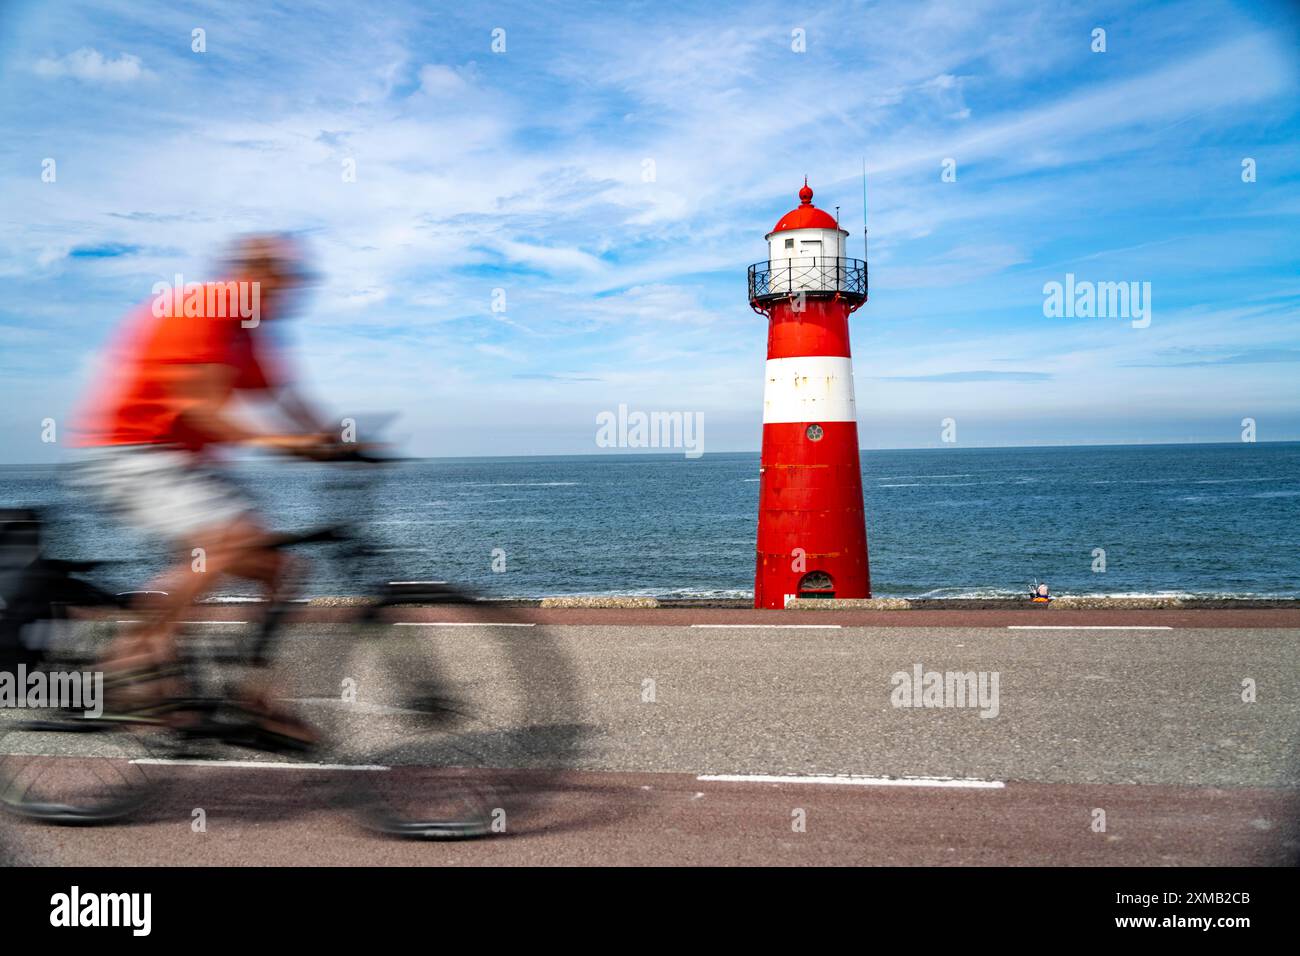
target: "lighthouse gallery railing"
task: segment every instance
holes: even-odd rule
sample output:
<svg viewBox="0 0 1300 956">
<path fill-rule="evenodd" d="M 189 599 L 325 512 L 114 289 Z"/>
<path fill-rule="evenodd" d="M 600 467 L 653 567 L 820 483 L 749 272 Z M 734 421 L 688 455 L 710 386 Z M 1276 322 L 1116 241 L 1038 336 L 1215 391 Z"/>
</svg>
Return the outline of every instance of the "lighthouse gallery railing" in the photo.
<svg viewBox="0 0 1300 956">
<path fill-rule="evenodd" d="M 868 288 L 867 265 L 865 261 L 849 258 L 817 257 L 803 257 L 759 262 L 750 266 L 748 272 L 749 296 L 752 301 L 783 297 L 798 293 L 834 292 L 866 299 Z"/>
</svg>

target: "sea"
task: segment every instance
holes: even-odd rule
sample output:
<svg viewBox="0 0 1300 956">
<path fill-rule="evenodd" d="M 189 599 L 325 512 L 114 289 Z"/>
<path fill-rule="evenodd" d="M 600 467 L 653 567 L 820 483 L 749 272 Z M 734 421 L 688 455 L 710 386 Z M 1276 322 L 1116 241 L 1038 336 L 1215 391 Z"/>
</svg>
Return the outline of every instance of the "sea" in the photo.
<svg viewBox="0 0 1300 956">
<path fill-rule="evenodd" d="M 873 592 L 876 597 L 993 597 L 1023 594 L 1034 581 L 1048 582 L 1054 594 L 1300 597 L 1300 442 L 1190 445 L 988 448 L 863 451 L 861 456 Z M 587 456 L 410 460 L 377 468 L 260 460 L 230 463 L 230 472 L 278 530 L 297 531 L 344 521 L 360 529 L 367 543 L 365 558 L 346 562 L 316 548 L 306 592 L 312 596 L 363 594 L 385 580 L 448 580 L 488 597 L 531 598 L 564 595 L 640 595 L 664 598 L 744 598 L 752 596 L 759 481 L 758 453 L 682 454 L 609 454 Z M 0 506 L 40 506 L 48 516 L 47 551 L 54 557 L 103 560 L 95 577 L 116 590 L 143 587 L 167 560 L 161 546 L 117 526 L 65 488 L 54 466 L 0 466 Z M 253 595 L 247 583 L 227 581 L 213 592 L 221 600 Z"/>
</svg>

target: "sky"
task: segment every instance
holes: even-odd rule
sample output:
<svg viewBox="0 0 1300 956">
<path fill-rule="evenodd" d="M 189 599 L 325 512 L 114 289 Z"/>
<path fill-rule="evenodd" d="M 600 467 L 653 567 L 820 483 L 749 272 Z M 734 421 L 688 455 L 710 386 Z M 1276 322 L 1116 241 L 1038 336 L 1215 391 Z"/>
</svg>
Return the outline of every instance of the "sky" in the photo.
<svg viewBox="0 0 1300 956">
<path fill-rule="evenodd" d="M 3 2 L 0 9 L 0 462 L 48 461 L 66 454 L 66 441 L 42 442 L 45 419 L 66 427 L 121 317 L 174 274 L 205 279 L 232 236 L 257 229 L 295 230 L 309 242 L 321 280 L 283 335 L 305 388 L 337 417 L 396 413 L 391 431 L 413 455 L 597 454 L 597 416 L 619 408 L 701 415 L 705 453 L 758 450 L 767 328 L 746 302 L 746 272 L 807 176 L 819 206 L 839 212 L 860 257 L 865 160 L 871 299 L 851 320 L 860 440 L 864 448 L 941 447 L 944 419 L 953 419 L 958 446 L 1239 440 L 1249 417 L 1259 440 L 1300 440 L 1300 16 L 1294 3 L 829 2 L 798 10 L 785 3 L 279 3 Z M 1044 286 L 1074 279 L 1150 288 L 1150 321 L 1046 314 Z"/>
</svg>

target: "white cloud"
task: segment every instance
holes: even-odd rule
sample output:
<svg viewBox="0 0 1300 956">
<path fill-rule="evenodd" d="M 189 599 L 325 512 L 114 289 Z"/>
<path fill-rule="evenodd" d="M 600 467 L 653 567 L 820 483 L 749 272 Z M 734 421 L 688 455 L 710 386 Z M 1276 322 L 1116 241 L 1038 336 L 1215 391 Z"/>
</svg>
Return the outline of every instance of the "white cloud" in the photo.
<svg viewBox="0 0 1300 956">
<path fill-rule="evenodd" d="M 141 58 L 124 52 L 115 59 L 107 59 L 96 49 L 85 47 L 61 57 L 39 59 L 34 66 L 34 71 L 40 76 L 52 78 L 68 77 L 91 83 L 128 83 L 150 75 L 141 65 Z"/>
<path fill-rule="evenodd" d="M 463 77 L 455 70 L 445 65 L 437 64 L 430 64 L 421 68 L 419 72 L 420 89 L 422 93 L 434 96 L 442 96 L 460 93 L 467 88 L 467 84 Z"/>
<path fill-rule="evenodd" d="M 323 384 L 356 378 L 357 397 L 413 408 L 430 387 L 492 382 L 502 409 L 530 407 L 547 373 L 578 367 L 600 383 L 563 382 L 563 395 L 622 389 L 649 405 L 657 393 L 751 417 L 761 391 L 763 327 L 745 305 L 744 267 L 765 254 L 762 236 L 791 205 L 807 171 L 823 208 L 842 203 L 845 224 L 859 222 L 859 156 L 869 158 L 873 300 L 854 325 L 862 374 L 933 374 L 1004 367 L 993 358 L 1019 348 L 1054 380 L 1030 387 L 1046 407 L 1077 407 L 1077 396 L 1169 336 L 1208 336 L 1230 320 L 1220 311 L 1199 331 L 1163 297 L 1195 297 L 1199 272 L 1167 257 L 1233 270 L 1213 248 L 1164 245 L 1168 210 L 1185 210 L 1198 185 L 1179 164 L 1214 164 L 1208 134 L 1265 134 L 1293 85 L 1272 39 L 1225 28 L 1114 68 L 1102 57 L 1080 72 L 1054 39 L 1070 32 L 1069 17 L 976 0 L 899 5 L 862 14 L 834 6 L 808 16 L 809 53 L 793 54 L 778 5 L 756 14 L 725 7 L 667 11 L 637 23 L 614 13 L 577 23 L 536 15 L 539 57 L 486 55 L 451 21 L 435 44 L 411 27 L 418 15 L 355 14 L 341 5 L 335 18 L 226 23 L 247 40 L 225 55 L 238 67 L 219 85 L 186 47 L 134 46 L 168 82 L 143 85 L 131 102 L 81 108 L 85 90 L 58 86 L 59 184 L 51 187 L 24 172 L 0 178 L 11 219 L 28 227 L 0 236 L 0 276 L 30 282 L 17 301 L 39 299 L 34 282 L 94 283 L 105 295 L 98 322 L 160 277 L 202 269 L 216 239 L 254 227 L 309 230 L 326 284 L 312 298 L 302 345 Z M 1040 270 L 1087 272 L 1076 264 L 1159 278 L 1157 324 L 1144 339 L 1116 327 L 1056 328 L 1040 318 Z M 91 48 L 37 64 L 35 75 L 120 84 L 148 75 L 137 56 L 107 59 Z M 1262 183 L 1233 191 L 1233 216 L 1278 215 L 1289 207 Z M 1246 243 L 1236 223 L 1212 237 L 1223 249 L 1266 252 L 1282 242 L 1266 222 Z M 109 260 L 66 259 L 69 248 L 90 241 L 140 246 L 142 252 Z M 937 390 L 926 383 L 868 384 L 899 409 Z M 999 385 L 941 383 L 941 393 L 1000 408 Z M 143 23 L 117 34 L 89 33 L 66 43 L 143 44 Z M 959 159 L 959 182 L 940 186 L 938 156 Z M 1294 165 L 1280 152 L 1260 164 L 1274 182 Z M 1173 395 L 1200 373 L 1163 369 Z M 509 315 L 490 312 L 493 287 L 509 289 Z M 15 108 L 14 129 L 38 131 L 38 119 Z M 341 160 L 356 159 L 356 182 L 341 178 Z M 300 43 L 283 47 L 284 25 L 300 31 Z M 861 255 L 860 225 L 852 226 L 851 254 Z M 655 180 L 643 181 L 643 159 L 655 160 Z M 1114 224 L 1108 237 L 1094 235 L 1105 216 Z M 963 338 L 988 317 L 987 335 Z M 1156 225 L 1140 221 L 1158 199 Z M 1235 187 L 1235 157 L 1223 167 Z M 1119 371 L 1126 384 L 1147 373 Z"/>
<path fill-rule="evenodd" d="M 388 299 L 388 290 L 380 288 L 369 287 L 354 290 L 344 298 L 344 306 L 355 308 L 375 305 Z"/>
<path fill-rule="evenodd" d="M 599 272 L 605 267 L 600 259 L 578 249 L 562 246 L 542 246 L 508 240 L 499 240 L 491 244 L 503 255 L 514 262 L 550 270 L 577 270 L 585 272 Z"/>
<path fill-rule="evenodd" d="M 526 361 L 526 357 L 517 351 L 501 346 L 483 343 L 475 346 L 475 350 L 490 357 L 502 359 L 510 362 L 519 363 Z"/>
</svg>

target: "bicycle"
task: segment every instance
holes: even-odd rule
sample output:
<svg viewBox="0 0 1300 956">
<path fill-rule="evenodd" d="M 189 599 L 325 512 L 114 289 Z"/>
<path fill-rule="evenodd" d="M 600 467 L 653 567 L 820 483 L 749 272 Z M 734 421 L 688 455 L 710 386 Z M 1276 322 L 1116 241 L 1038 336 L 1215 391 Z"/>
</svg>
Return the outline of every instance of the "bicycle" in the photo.
<svg viewBox="0 0 1300 956">
<path fill-rule="evenodd" d="M 285 694 L 295 708 L 309 712 L 325 743 L 311 753 L 317 764 L 340 770 L 340 797 L 372 831 L 421 839 L 463 839 L 505 832 L 507 818 L 516 832 L 547 804 L 545 792 L 498 771 L 530 767 L 562 771 L 577 752 L 583 727 L 569 718 L 577 701 L 568 662 L 543 629 L 517 619 L 517 611 L 444 582 L 389 582 L 345 608 L 327 612 L 340 620 L 297 625 L 295 667 L 286 677 Z M 183 636 L 179 675 L 190 691 L 149 708 L 89 715 L 64 708 L 30 719 L 16 713 L 0 714 L 0 807 L 19 817 L 48 824 L 89 825 L 127 821 L 158 798 L 170 763 L 221 762 L 236 748 L 261 748 L 255 715 L 234 701 L 223 674 L 235 665 L 265 668 L 277 660 L 288 620 L 301 606 L 285 604 L 269 607 L 264 628 L 225 644 Z M 73 622 L 75 634 L 50 641 L 31 656 L 43 674 L 61 674 L 90 666 L 122 621 L 104 619 L 105 610 L 120 612 L 122 601 L 76 576 L 92 568 L 94 562 L 65 562 L 60 568 L 63 584 L 41 598 L 48 606 L 45 619 Z M 360 569 L 378 553 L 356 521 L 277 537 L 269 544 L 280 549 L 329 548 L 345 568 Z M 373 492 L 373 476 L 384 463 L 357 454 L 335 465 L 354 480 L 342 490 Z M 448 610 L 455 622 L 392 621 L 393 609 L 417 605 Z"/>
</svg>

